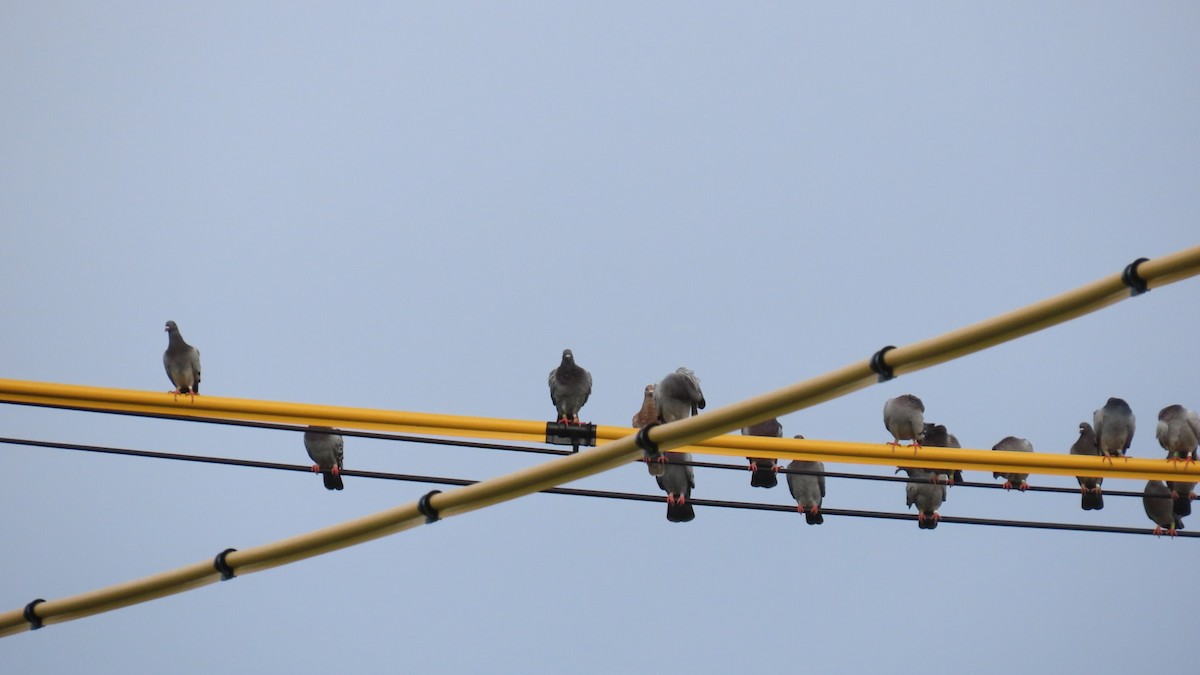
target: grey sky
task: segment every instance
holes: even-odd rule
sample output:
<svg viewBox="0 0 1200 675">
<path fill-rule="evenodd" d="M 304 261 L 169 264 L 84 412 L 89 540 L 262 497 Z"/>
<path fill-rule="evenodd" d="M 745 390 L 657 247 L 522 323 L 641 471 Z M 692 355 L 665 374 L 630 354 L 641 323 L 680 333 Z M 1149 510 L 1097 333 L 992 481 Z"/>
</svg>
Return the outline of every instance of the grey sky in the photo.
<svg viewBox="0 0 1200 675">
<path fill-rule="evenodd" d="M 833 3 L 187 4 L 7 2 L 0 6 L 0 308 L 0 377 L 165 391 L 163 322 L 172 318 L 204 356 L 203 394 L 526 419 L 552 417 L 545 376 L 567 346 L 595 378 L 584 420 L 623 425 L 639 407 L 643 386 L 686 364 L 701 377 L 710 406 L 721 406 L 1059 293 L 1200 240 L 1200 8 L 1190 3 Z M 790 516 L 699 508 L 692 524 L 667 524 L 664 506 L 538 495 L 334 554 L 139 606 L 0 640 L 3 672 L 668 672 L 904 672 L 930 666 L 979 672 L 1151 672 L 1192 638 L 1186 572 L 1197 558 L 1196 542 L 1093 534 L 1050 533 L 832 518 L 819 528 Z M 344 492 L 327 493 L 316 476 L 0 446 L 6 477 L 0 611 L 98 588 L 363 515 L 416 498 L 430 487 L 347 478 Z M 883 400 L 911 391 L 969 447 L 989 448 L 1007 434 L 1027 437 L 1038 451 L 1066 452 L 1090 413 L 1114 395 L 1128 399 L 1140 421 L 1132 455 L 1159 458 L 1152 422 L 1165 404 L 1200 407 L 1196 350 L 1200 281 L 1183 282 L 1032 337 L 784 417 L 785 435 L 884 443 Z M 3 406 L 4 435 L 307 463 L 299 435 Z M 1103 512 L 1082 513 L 1074 496 L 952 489 L 943 514 L 1149 526 L 1138 500 L 1111 498 Z M 347 438 L 347 468 L 488 478 L 541 460 L 478 450 L 433 449 Z M 829 508 L 903 510 L 903 487 L 829 480 Z M 747 473 L 698 471 L 696 497 L 789 503 L 786 487 L 752 491 Z M 578 483 L 606 489 L 657 492 L 643 468 L 630 466 Z M 1030 484 L 1074 486 L 1073 479 L 1033 475 Z"/>
</svg>

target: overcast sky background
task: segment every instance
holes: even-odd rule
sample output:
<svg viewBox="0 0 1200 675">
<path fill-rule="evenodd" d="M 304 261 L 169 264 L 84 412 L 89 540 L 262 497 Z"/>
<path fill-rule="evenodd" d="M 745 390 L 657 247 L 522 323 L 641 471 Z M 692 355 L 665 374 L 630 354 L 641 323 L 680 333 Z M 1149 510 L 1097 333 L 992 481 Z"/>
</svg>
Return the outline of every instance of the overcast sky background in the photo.
<svg viewBox="0 0 1200 675">
<path fill-rule="evenodd" d="M 646 384 L 685 364 L 699 374 L 710 406 L 722 406 L 1054 295 L 1200 241 L 1200 7 L 1192 3 L 655 3 L 266 3 L 6 2 L 0 5 L 0 309 L 0 377 L 166 392 L 163 322 L 172 318 L 204 357 L 202 394 L 521 419 L 552 417 L 545 376 L 568 346 L 596 383 L 582 417 L 599 424 L 627 425 Z M 0 640 L 3 672 L 785 672 L 1011 671 L 1116 673 L 1165 671 L 1194 637 L 1196 541 L 944 525 L 929 533 L 910 522 L 833 518 L 809 528 L 798 515 L 698 508 L 694 523 L 668 524 L 664 505 L 537 495 L 378 541 L 145 604 Z M 96 589 L 358 517 L 416 498 L 431 486 L 347 478 L 344 492 L 327 492 L 313 475 L 0 446 L 5 479 L 0 611 Z M 1200 281 L 1189 280 L 1030 337 L 782 418 L 787 436 L 884 443 L 883 400 L 910 391 L 968 447 L 989 448 L 1007 434 L 1027 437 L 1038 451 L 1067 452 L 1081 423 L 1111 395 L 1128 399 L 1140 422 L 1131 455 L 1162 457 L 1153 432 L 1157 410 L 1173 402 L 1200 408 Z M 290 433 L 0 406 L 3 436 L 307 463 L 300 436 Z M 1103 512 L 1081 512 L 1077 496 L 954 489 L 942 514 L 1150 527 L 1138 499 L 1110 497 Z M 346 439 L 346 468 L 489 478 L 541 461 L 542 457 Z M 904 511 L 903 486 L 830 479 L 826 507 Z M 790 503 L 786 488 L 750 489 L 748 473 L 698 471 L 695 497 Z M 643 468 L 629 465 L 576 485 L 657 493 Z M 1073 478 L 1032 476 L 1031 484 L 1075 486 Z M 1109 480 L 1110 489 L 1142 489 L 1137 482 Z"/>
</svg>

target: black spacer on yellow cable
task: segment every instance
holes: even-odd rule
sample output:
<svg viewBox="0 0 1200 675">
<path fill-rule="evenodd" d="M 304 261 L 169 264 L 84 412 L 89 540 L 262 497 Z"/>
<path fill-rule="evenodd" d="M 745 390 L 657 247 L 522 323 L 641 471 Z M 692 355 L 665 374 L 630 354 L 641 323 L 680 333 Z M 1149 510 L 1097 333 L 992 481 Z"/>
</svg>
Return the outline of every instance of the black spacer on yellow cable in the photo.
<svg viewBox="0 0 1200 675">
<path fill-rule="evenodd" d="M 431 505 L 430 500 L 432 495 L 440 493 L 440 490 L 432 490 L 423 496 L 418 500 L 417 507 L 419 512 L 426 517 L 426 524 L 431 524 L 440 520 L 440 516 L 437 510 Z"/>
<path fill-rule="evenodd" d="M 660 453 L 658 444 L 653 441 L 649 438 L 649 429 L 660 424 L 656 422 L 642 427 L 637 433 L 635 437 L 635 444 L 646 453 L 649 455 L 656 455 Z"/>
<path fill-rule="evenodd" d="M 1150 290 L 1147 281 L 1138 274 L 1137 269 L 1140 264 L 1149 260 L 1143 257 L 1138 259 L 1126 266 L 1122 274 L 1122 282 L 1131 289 L 1131 296 L 1137 296 Z"/>
<path fill-rule="evenodd" d="M 236 576 L 234 570 L 228 563 L 226 558 L 229 553 L 237 551 L 233 548 L 228 548 L 216 555 L 213 562 L 214 569 L 221 574 L 221 580 L 224 581 L 230 580 Z"/>
<path fill-rule="evenodd" d="M 24 619 L 30 624 L 30 630 L 38 630 L 44 626 L 42 619 L 38 617 L 35 611 L 35 606 L 46 601 L 43 599 L 39 598 L 32 601 L 25 606 L 23 614 Z"/>
<path fill-rule="evenodd" d="M 884 356 L 886 352 L 894 349 L 896 347 L 888 345 L 876 352 L 870 359 L 870 369 L 878 375 L 878 381 L 881 383 L 892 379 L 895 377 L 893 369 L 884 362 Z"/>
</svg>

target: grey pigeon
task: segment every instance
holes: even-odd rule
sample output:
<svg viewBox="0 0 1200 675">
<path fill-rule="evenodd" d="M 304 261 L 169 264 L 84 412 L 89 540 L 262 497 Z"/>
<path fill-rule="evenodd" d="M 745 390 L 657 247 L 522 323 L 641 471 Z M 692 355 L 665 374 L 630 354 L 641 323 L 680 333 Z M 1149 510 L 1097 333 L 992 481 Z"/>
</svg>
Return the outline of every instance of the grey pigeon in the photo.
<svg viewBox="0 0 1200 675">
<path fill-rule="evenodd" d="M 649 384 L 645 386 L 643 402 L 640 409 L 632 418 L 632 426 L 636 428 L 640 428 L 657 421 L 658 414 L 654 401 L 654 396 L 655 384 Z"/>
<path fill-rule="evenodd" d="M 911 440 L 913 448 L 920 448 L 920 436 L 923 430 L 924 421 L 923 416 L 925 409 L 921 400 L 909 393 L 887 400 L 884 406 L 884 424 L 895 440 L 888 445 L 898 446 L 902 440 Z"/>
<path fill-rule="evenodd" d="M 558 423 L 580 424 L 579 411 L 587 401 L 592 389 L 592 378 L 589 372 L 576 364 L 571 349 L 564 349 L 560 365 L 549 372 L 548 383 L 552 400 L 558 415 Z"/>
<path fill-rule="evenodd" d="M 796 500 L 798 512 L 805 513 L 806 524 L 813 525 L 823 524 L 824 520 L 819 508 L 826 493 L 825 476 L 795 473 L 793 471 L 824 472 L 823 462 L 817 461 L 792 460 L 788 466 L 787 481 L 791 495 Z M 798 435 L 794 438 L 804 438 Z"/>
<path fill-rule="evenodd" d="M 772 488 L 778 484 L 777 473 L 779 467 L 775 458 L 765 458 L 747 457 L 751 474 L 751 487 Z M 767 420 L 742 428 L 741 433 L 749 436 L 782 437 L 782 425 L 775 417 Z"/>
<path fill-rule="evenodd" d="M 1104 477 L 1087 477 L 1081 476 L 1076 478 L 1080 486 L 1081 494 L 1081 505 L 1083 510 L 1102 510 L 1104 506 L 1103 495 L 1101 489 Z M 1100 454 L 1093 427 L 1085 422 L 1079 424 L 1080 436 L 1070 448 L 1070 454 L 1077 455 L 1096 456 Z"/>
<path fill-rule="evenodd" d="M 198 394 L 201 377 L 200 352 L 184 340 L 174 320 L 168 320 L 165 325 L 165 330 L 169 336 L 168 346 L 163 356 L 163 362 L 167 375 L 175 388 L 172 393 L 177 396 L 181 394 L 189 394 L 193 399 Z"/>
<path fill-rule="evenodd" d="M 1124 457 L 1131 444 L 1135 428 L 1135 417 L 1130 407 L 1123 399 L 1113 397 L 1108 399 L 1104 407 L 1094 412 L 1093 423 L 1094 431 L 1097 437 L 1097 445 L 1101 455 L 1110 461 L 1113 456 Z"/>
<path fill-rule="evenodd" d="M 992 451 L 1033 452 L 1033 446 L 1028 440 L 1012 436 L 1008 436 L 992 447 Z M 993 472 L 993 478 L 1005 477 L 1006 481 L 1003 486 L 1006 491 L 1014 487 L 1023 492 L 1028 488 L 1027 479 L 1029 474 L 1012 472 L 1003 473 Z"/>
<path fill-rule="evenodd" d="M 1146 515 L 1156 525 L 1154 533 L 1157 537 L 1165 533 L 1174 538 L 1178 529 L 1183 529 L 1182 519 L 1178 514 L 1174 513 L 1170 491 L 1162 481 L 1152 480 L 1148 481 L 1143 494 L 1143 504 Z"/>
<path fill-rule="evenodd" d="M 924 423 L 921 441 L 922 447 L 961 448 L 959 441 L 953 434 L 949 433 L 943 424 Z M 964 480 L 962 470 L 958 469 L 935 469 L 933 472 L 935 479 L 944 477 L 948 485 L 952 486 L 957 483 L 961 484 Z"/>
<path fill-rule="evenodd" d="M 906 483 L 906 503 L 908 507 L 916 506 L 918 513 L 918 529 L 936 529 L 940 516 L 937 510 L 946 499 L 946 486 L 936 482 L 932 482 L 932 472 L 926 469 L 918 468 L 900 468 L 908 473 L 910 478 L 917 481 Z"/>
<path fill-rule="evenodd" d="M 654 387 L 653 399 L 657 412 L 657 423 L 668 423 L 684 419 L 695 414 L 706 405 L 698 378 L 691 370 L 682 367 L 666 376 Z M 651 463 L 661 464 L 666 461 L 661 453 L 655 454 L 643 452 L 651 475 L 661 476 L 664 468 Z"/>
<path fill-rule="evenodd" d="M 667 452 L 662 454 L 665 459 L 665 472 L 656 479 L 659 487 L 667 493 L 667 520 L 671 522 L 688 522 L 694 519 L 695 515 L 693 506 L 689 500 L 691 496 L 691 491 L 695 486 L 693 469 L 690 465 L 683 463 L 692 461 L 689 453 Z"/>
<path fill-rule="evenodd" d="M 332 428 L 319 426 L 309 426 L 304 435 L 304 442 L 307 453 L 315 463 L 312 467 L 312 471 L 322 473 L 325 488 L 329 490 L 342 490 L 344 486 L 340 472 L 343 467 L 344 451 L 344 444 L 342 436 L 333 432 Z"/>
<path fill-rule="evenodd" d="M 1167 452 L 1167 460 L 1176 462 L 1181 461 L 1190 462 L 1196 461 L 1197 447 L 1200 442 L 1200 416 L 1195 412 L 1176 404 L 1164 408 L 1159 412 L 1156 436 L 1160 444 Z M 1166 484 L 1171 491 L 1175 513 L 1180 516 L 1191 515 L 1191 501 L 1196 498 L 1195 490 L 1197 483 L 1186 481 L 1171 481 Z"/>
</svg>

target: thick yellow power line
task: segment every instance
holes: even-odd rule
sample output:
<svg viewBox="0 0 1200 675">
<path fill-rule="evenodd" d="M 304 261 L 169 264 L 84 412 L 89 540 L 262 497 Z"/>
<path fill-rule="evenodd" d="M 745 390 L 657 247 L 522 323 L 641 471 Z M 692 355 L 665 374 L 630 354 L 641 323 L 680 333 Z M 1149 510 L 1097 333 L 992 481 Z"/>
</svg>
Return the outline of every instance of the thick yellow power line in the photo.
<svg viewBox="0 0 1200 675">
<path fill-rule="evenodd" d="M 646 435 L 663 450 L 694 444 L 760 420 L 777 417 L 872 385 L 878 371 L 910 372 L 965 355 L 1105 307 L 1127 297 L 1129 285 L 1153 288 L 1200 273 L 1200 245 L 1135 266 L 1132 273 L 1117 274 L 1045 301 L 942 336 L 888 351 L 880 364 L 865 360 L 800 383 L 693 417 L 657 427 Z M 642 453 L 631 434 L 588 450 L 467 486 L 425 497 L 424 501 L 405 504 L 375 514 L 261 546 L 229 553 L 223 557 L 225 566 L 240 575 L 273 567 L 409 529 L 422 524 L 431 512 L 447 518 L 566 483 L 628 463 Z M 166 572 L 71 597 L 47 601 L 0 614 L 0 636 L 27 630 L 34 621 L 46 624 L 71 620 L 195 588 L 218 580 L 221 576 L 212 562 L 204 561 Z"/>
</svg>

